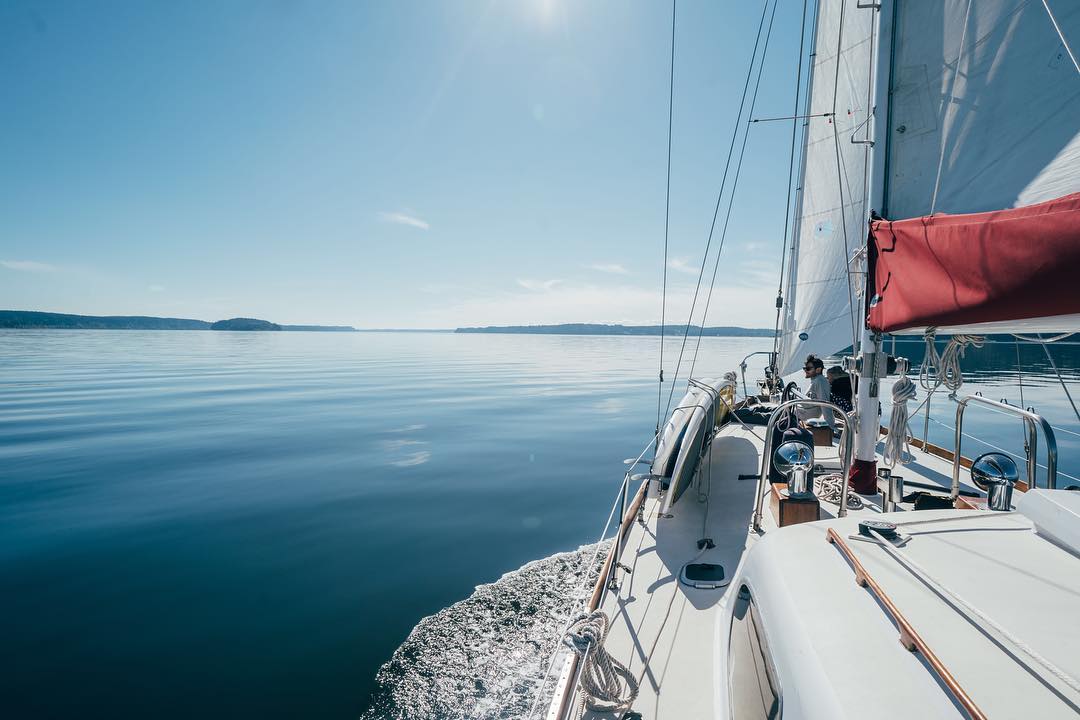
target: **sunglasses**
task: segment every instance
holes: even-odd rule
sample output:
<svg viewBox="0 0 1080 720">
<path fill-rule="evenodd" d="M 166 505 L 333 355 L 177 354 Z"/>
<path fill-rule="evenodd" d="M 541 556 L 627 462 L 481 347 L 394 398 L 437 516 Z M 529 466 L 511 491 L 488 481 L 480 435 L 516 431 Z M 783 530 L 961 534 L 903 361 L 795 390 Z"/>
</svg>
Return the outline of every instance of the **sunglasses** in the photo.
<svg viewBox="0 0 1080 720">
<path fill-rule="evenodd" d="M 815 369 L 815 367 L 813 366 L 804 366 L 804 371 L 810 371 Z"/>
</svg>

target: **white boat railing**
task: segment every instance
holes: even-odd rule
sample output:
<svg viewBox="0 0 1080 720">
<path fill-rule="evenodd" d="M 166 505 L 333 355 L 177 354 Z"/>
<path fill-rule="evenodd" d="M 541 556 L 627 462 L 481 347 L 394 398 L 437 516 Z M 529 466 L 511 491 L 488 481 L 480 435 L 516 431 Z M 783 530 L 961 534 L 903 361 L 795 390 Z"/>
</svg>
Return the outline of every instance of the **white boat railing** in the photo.
<svg viewBox="0 0 1080 720">
<path fill-rule="evenodd" d="M 983 438 L 964 431 L 962 436 L 967 439 L 1003 453 L 1018 461 L 1025 463 L 1027 462 L 1027 458 L 991 442 Z M 1075 476 L 1063 471 L 1059 467 L 1056 471 L 1057 477 L 1066 478 L 1080 484 L 1080 477 Z M 932 423 L 951 432 L 955 432 L 955 425 L 950 425 L 935 418 L 930 418 Z M 1038 461 L 1036 465 L 1038 469 L 1046 470 L 1048 466 Z M 1068 429 L 1057 427 L 1055 433 L 1063 432 L 1070 433 Z"/>
<path fill-rule="evenodd" d="M 754 513 L 752 517 L 752 527 L 755 532 L 762 532 L 761 520 L 763 512 L 764 499 L 771 469 L 772 460 L 773 430 L 778 420 L 783 414 L 796 407 L 817 407 L 825 409 L 831 409 L 840 416 L 847 417 L 843 410 L 833 403 L 823 400 L 795 399 L 781 403 L 771 414 L 766 428 L 762 461 L 761 473 L 758 479 Z M 843 478 L 849 478 L 851 461 L 854 455 L 854 443 L 853 434 L 846 429 L 852 424 L 845 421 L 845 429 L 841 436 L 840 455 Z M 847 513 L 848 482 L 842 482 L 838 513 L 838 517 L 845 517 Z"/>
<path fill-rule="evenodd" d="M 1057 446 L 1053 428 L 1042 416 L 1029 409 L 1027 410 L 975 394 L 959 399 L 956 413 L 955 436 L 951 496 L 954 500 L 958 497 L 960 488 L 961 448 L 963 436 L 963 422 L 965 411 L 969 404 L 976 403 L 992 408 L 1002 413 L 1019 417 L 1024 420 L 1028 438 L 1027 444 L 1028 481 L 1030 489 L 1036 487 L 1038 435 L 1037 427 L 1041 426 L 1047 447 L 1047 488 L 1056 489 L 1057 467 Z"/>
<path fill-rule="evenodd" d="M 747 368 L 747 360 L 752 357 L 759 355 L 766 355 L 770 356 L 770 365 L 775 366 L 775 353 L 771 351 L 757 351 L 749 354 L 742 358 L 739 364 L 744 397 L 749 397 L 750 396 L 747 389 L 745 373 Z"/>
</svg>

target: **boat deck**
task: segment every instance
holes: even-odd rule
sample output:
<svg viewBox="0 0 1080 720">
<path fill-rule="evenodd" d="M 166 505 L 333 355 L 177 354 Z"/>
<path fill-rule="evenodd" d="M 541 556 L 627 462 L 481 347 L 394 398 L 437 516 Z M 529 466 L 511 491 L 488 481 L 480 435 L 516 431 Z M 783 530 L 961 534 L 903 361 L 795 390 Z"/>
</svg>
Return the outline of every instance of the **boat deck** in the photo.
<svg viewBox="0 0 1080 720">
<path fill-rule="evenodd" d="M 681 584 L 678 578 L 683 565 L 698 562 L 721 564 L 730 579 L 747 546 L 757 538 L 747 534 L 757 480 L 738 477 L 759 472 L 760 449 L 751 435 L 740 429 L 726 429 L 715 439 L 694 483 L 672 508 L 671 517 L 659 517 L 660 501 L 654 498 L 644 501 L 645 526 L 635 522 L 628 533 L 622 560 L 632 572 L 619 571 L 619 589 L 604 594 L 601 607 L 612 621 L 605 647 L 615 658 L 627 666 L 639 681 L 639 696 L 632 708 L 644 718 L 682 718 L 711 717 L 713 705 L 712 688 L 715 628 L 718 608 L 729 587 L 708 590 L 695 589 Z M 715 544 L 715 548 L 699 551 L 697 541 L 708 536 Z M 587 712 L 584 718 L 616 718 L 616 714 Z"/>
<path fill-rule="evenodd" d="M 644 719 L 714 718 L 715 689 L 724 672 L 719 656 L 717 623 L 723 606 L 732 594 L 729 586 L 712 590 L 689 587 L 678 580 L 683 567 L 691 562 L 722 564 L 727 579 L 733 577 L 747 550 L 779 526 L 766 498 L 763 515 L 764 536 L 749 531 L 764 443 L 764 428 L 727 424 L 719 430 L 695 480 L 667 517 L 660 515 L 661 499 L 646 498 L 643 505 L 644 524 L 633 522 L 628 532 L 620 562 L 631 570 L 618 570 L 618 590 L 605 590 L 600 606 L 612 621 L 605 647 L 616 659 L 627 666 L 639 682 L 639 695 L 632 708 Z M 913 462 L 895 470 L 907 480 L 947 489 L 951 482 L 951 462 L 915 449 Z M 828 471 L 841 469 L 836 448 L 815 448 L 815 461 Z M 849 519 L 881 513 L 880 498 L 863 496 L 863 509 L 849 511 Z M 836 517 L 838 505 L 821 502 L 821 520 Z M 614 713 L 587 711 L 581 717 L 610 720 L 617 717 Z M 710 537 L 716 547 L 700 551 L 697 541 Z M 579 696 L 572 700 L 575 709 L 581 705 Z M 908 505 L 901 505 L 899 512 L 913 509 Z"/>
</svg>

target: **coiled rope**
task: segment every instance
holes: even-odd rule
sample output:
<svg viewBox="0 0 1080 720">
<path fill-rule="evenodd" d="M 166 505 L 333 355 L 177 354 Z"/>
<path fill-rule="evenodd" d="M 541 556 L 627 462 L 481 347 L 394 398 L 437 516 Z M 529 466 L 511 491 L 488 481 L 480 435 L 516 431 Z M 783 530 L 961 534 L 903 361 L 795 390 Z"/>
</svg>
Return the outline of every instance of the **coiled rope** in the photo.
<svg viewBox="0 0 1080 720">
<path fill-rule="evenodd" d="M 638 683 L 627 667 L 618 661 L 603 647 L 609 628 L 609 619 L 601 609 L 578 615 L 567 629 L 562 642 L 579 656 L 579 662 L 583 664 L 580 686 L 584 694 L 583 701 L 589 709 L 599 712 L 621 713 L 630 709 L 639 692 Z"/>
<path fill-rule="evenodd" d="M 982 336 L 959 334 L 953 335 L 940 355 L 936 351 L 935 340 L 936 328 L 930 328 L 925 332 L 926 351 L 924 360 L 920 369 L 920 384 L 925 390 L 933 391 L 943 385 L 953 394 L 964 384 L 960 363 L 964 356 L 968 346 L 979 348 L 984 346 L 986 339 Z"/>
<path fill-rule="evenodd" d="M 883 462 L 887 467 L 892 468 L 898 463 L 906 464 L 912 460 L 909 445 L 910 432 L 909 425 L 909 414 L 907 406 L 908 401 L 915 398 L 917 389 L 915 383 L 905 374 L 892 386 L 892 409 L 883 452 Z"/>
<path fill-rule="evenodd" d="M 815 494 L 819 499 L 839 506 L 844 480 L 842 475 L 837 472 L 814 478 Z M 847 505 L 849 510 L 857 510 L 863 508 L 863 501 L 858 495 L 848 492 Z"/>
</svg>

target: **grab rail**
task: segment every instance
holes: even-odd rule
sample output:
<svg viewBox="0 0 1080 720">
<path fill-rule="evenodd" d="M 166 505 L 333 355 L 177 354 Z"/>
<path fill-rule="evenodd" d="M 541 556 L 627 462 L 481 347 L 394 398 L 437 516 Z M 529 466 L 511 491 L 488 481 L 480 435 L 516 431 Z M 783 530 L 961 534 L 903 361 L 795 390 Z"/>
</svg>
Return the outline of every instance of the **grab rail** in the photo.
<svg viewBox="0 0 1080 720">
<path fill-rule="evenodd" d="M 752 517 L 752 529 L 756 532 L 762 532 L 761 521 L 765 491 L 771 469 L 773 429 L 780 416 L 790 408 L 797 406 L 806 406 L 832 409 L 840 416 L 847 417 L 846 413 L 834 403 L 821 400 L 797 399 L 782 403 L 771 413 L 766 429 L 761 474 L 758 479 L 754 513 Z M 842 475 L 845 480 L 842 484 L 841 494 L 838 513 L 838 517 L 845 517 L 847 513 L 848 484 L 846 480 L 849 476 L 851 462 L 854 454 L 854 445 L 853 434 L 848 431 L 851 422 L 845 422 L 845 429 L 841 435 L 840 455 L 842 466 Z"/>
<path fill-rule="evenodd" d="M 775 366 L 774 352 L 770 351 L 756 351 L 747 355 L 740 361 L 739 366 L 741 374 L 744 397 L 749 397 L 745 379 L 745 372 L 747 368 L 746 361 L 750 358 L 757 355 L 769 355 L 771 359 L 770 362 L 770 366 Z"/>
<path fill-rule="evenodd" d="M 653 436 L 633 463 L 628 466 L 620 487 L 618 500 L 619 506 L 620 531 L 616 532 L 615 543 L 615 565 L 621 556 L 622 548 L 621 544 L 622 538 L 621 525 L 624 519 L 628 498 L 629 483 L 632 479 L 632 473 L 635 466 L 640 463 L 645 454 L 649 449 L 659 442 L 659 432 Z M 603 579 L 607 584 L 613 581 L 614 575 Z"/>
<path fill-rule="evenodd" d="M 1000 412 L 1017 416 L 1023 419 L 1028 433 L 1028 450 L 1027 455 L 1029 488 L 1034 489 L 1036 485 L 1038 433 L 1036 424 L 1042 427 L 1047 447 L 1047 486 L 1051 489 L 1056 489 L 1057 465 L 1057 445 L 1053 429 L 1043 417 L 1032 411 L 1023 409 L 978 395 L 969 395 L 958 400 L 955 428 L 955 444 L 951 496 L 954 501 L 959 495 L 960 486 L 961 446 L 963 435 L 963 416 L 969 403 L 976 402 L 996 409 Z"/>
</svg>

